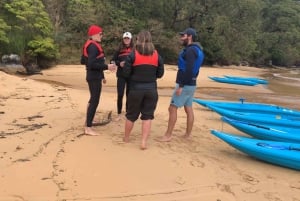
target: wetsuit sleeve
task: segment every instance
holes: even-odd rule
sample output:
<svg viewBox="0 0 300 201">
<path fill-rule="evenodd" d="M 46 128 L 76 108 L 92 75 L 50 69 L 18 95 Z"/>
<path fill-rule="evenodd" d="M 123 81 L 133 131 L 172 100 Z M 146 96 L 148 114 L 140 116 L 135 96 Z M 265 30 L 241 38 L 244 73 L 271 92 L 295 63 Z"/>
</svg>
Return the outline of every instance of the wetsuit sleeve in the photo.
<svg viewBox="0 0 300 201">
<path fill-rule="evenodd" d="M 89 70 L 101 71 L 109 69 L 107 64 L 105 64 L 105 59 L 97 59 L 98 54 L 99 56 L 99 51 L 95 44 L 90 44 L 87 49 L 88 55 L 88 61 L 87 66 Z"/>
<path fill-rule="evenodd" d="M 110 60 L 113 61 L 114 61 L 117 66 L 120 67 L 120 62 L 118 58 L 119 54 L 119 51 L 118 50 L 116 51 L 115 52 L 112 59 Z"/>
<path fill-rule="evenodd" d="M 164 74 L 164 63 L 162 58 L 159 54 L 158 58 L 158 62 L 157 73 L 156 77 L 157 75 L 157 78 L 161 78 Z"/>
<path fill-rule="evenodd" d="M 123 76 L 127 78 L 129 78 L 131 74 L 132 70 L 132 64 L 134 63 L 135 57 L 134 52 L 131 52 L 127 57 L 125 61 L 125 63 L 123 69 Z"/>
<path fill-rule="evenodd" d="M 179 83 L 179 86 L 182 87 L 185 85 L 188 85 L 193 78 L 193 69 L 195 62 L 197 58 L 197 53 L 194 49 L 194 48 L 191 47 L 186 50 L 185 58 L 186 64 L 186 70 L 183 77 L 182 83 Z"/>
</svg>

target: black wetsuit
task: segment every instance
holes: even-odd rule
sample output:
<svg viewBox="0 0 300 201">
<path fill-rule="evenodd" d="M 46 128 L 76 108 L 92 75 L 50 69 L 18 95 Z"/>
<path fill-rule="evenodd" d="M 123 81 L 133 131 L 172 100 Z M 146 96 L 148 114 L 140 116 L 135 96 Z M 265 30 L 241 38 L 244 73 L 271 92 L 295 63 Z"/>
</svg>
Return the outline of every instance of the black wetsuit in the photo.
<svg viewBox="0 0 300 201">
<path fill-rule="evenodd" d="M 126 88 L 126 110 L 124 111 L 127 111 L 128 106 L 127 102 L 127 98 L 129 90 L 129 82 L 128 78 L 124 77 L 123 73 L 123 69 L 120 65 L 121 62 L 126 60 L 127 56 L 129 55 L 132 50 L 132 48 L 130 47 L 125 47 L 117 51 L 116 51 L 112 59 L 118 67 L 117 70 L 116 74 L 117 78 L 117 113 L 120 114 L 121 114 L 123 105 L 123 100 L 125 88 Z"/>
<path fill-rule="evenodd" d="M 108 69 L 108 65 L 106 63 L 105 65 L 105 60 L 104 53 L 99 51 L 101 51 L 95 44 L 91 43 L 87 48 L 87 52 L 86 71 L 86 79 L 88 83 L 90 95 L 90 100 L 89 98 L 88 104 L 86 120 L 86 125 L 87 127 L 91 127 L 100 99 L 101 92 L 102 86 L 102 79 L 104 78 L 104 74 L 103 71 Z M 101 55 L 100 57 L 98 56 Z"/>
</svg>

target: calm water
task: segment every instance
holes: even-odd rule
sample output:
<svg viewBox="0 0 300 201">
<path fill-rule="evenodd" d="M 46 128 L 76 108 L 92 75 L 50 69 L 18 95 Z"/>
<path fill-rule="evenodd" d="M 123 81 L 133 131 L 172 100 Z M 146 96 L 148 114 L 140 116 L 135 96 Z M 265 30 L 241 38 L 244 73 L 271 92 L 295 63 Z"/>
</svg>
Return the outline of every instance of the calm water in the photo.
<svg viewBox="0 0 300 201">
<path fill-rule="evenodd" d="M 285 95 L 298 96 L 300 95 L 300 69 L 273 69 L 267 74 L 263 76 L 271 82 L 268 88 L 277 93 Z"/>
<path fill-rule="evenodd" d="M 300 110 L 300 69 L 293 69 L 280 68 L 276 69 L 271 69 L 265 74 L 261 76 L 268 80 L 269 84 L 264 86 L 275 93 L 271 93 L 273 94 L 267 93 L 251 93 L 244 91 L 217 89 L 210 90 L 208 89 L 200 89 L 200 92 L 195 96 L 198 97 L 208 99 L 221 99 L 235 101 L 240 100 L 238 99 L 243 98 L 250 102 L 259 102 L 272 104 L 276 104 L 282 106 Z"/>
</svg>

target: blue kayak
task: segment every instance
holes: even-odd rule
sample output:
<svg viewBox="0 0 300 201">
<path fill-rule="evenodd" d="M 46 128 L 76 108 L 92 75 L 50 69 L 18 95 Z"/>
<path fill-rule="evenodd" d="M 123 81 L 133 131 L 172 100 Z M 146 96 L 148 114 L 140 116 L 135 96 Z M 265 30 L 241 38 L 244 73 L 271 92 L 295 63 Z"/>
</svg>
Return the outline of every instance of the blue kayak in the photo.
<svg viewBox="0 0 300 201">
<path fill-rule="evenodd" d="M 221 119 L 235 128 L 255 138 L 267 140 L 277 141 L 288 142 L 300 143 L 300 128 L 291 128 L 283 126 L 270 125 L 266 125 L 262 123 L 255 123 L 236 120 L 228 118 L 223 116 Z"/>
<path fill-rule="evenodd" d="M 289 116 L 285 115 L 286 116 L 270 114 L 254 113 L 241 112 L 233 111 L 210 105 L 208 105 L 208 108 L 221 115 L 229 118 L 246 122 L 257 123 L 259 124 L 262 123 L 265 125 L 269 125 L 282 126 L 294 128 L 300 128 L 300 117 Z"/>
<path fill-rule="evenodd" d="M 244 153 L 261 160 L 264 161 L 281 166 L 291 168 L 296 170 L 300 170 L 300 144 L 298 143 L 279 142 L 273 141 L 262 140 L 251 138 L 240 136 L 222 132 L 215 130 L 211 130 L 211 133 L 222 140 L 238 150 Z"/>
<path fill-rule="evenodd" d="M 245 101 L 237 102 L 218 101 L 208 100 L 198 99 L 194 98 L 193 101 L 205 107 L 207 107 L 207 105 L 209 105 L 226 109 L 233 111 L 247 112 L 252 113 L 263 113 L 280 115 L 295 116 L 300 117 L 300 111 L 291 109 L 289 108 L 276 105 L 272 104 L 257 103 L 249 102 L 243 102 Z"/>
<path fill-rule="evenodd" d="M 225 75 L 224 77 L 232 79 L 236 79 L 247 80 L 255 82 L 259 84 L 268 84 L 268 81 L 265 79 L 263 79 L 255 77 L 247 77 L 233 76 Z"/>
<path fill-rule="evenodd" d="M 249 80 L 233 79 L 228 78 L 224 77 L 220 77 L 208 76 L 211 80 L 222 83 L 235 84 L 240 85 L 253 86 L 258 84 L 257 82 L 249 81 Z"/>
</svg>

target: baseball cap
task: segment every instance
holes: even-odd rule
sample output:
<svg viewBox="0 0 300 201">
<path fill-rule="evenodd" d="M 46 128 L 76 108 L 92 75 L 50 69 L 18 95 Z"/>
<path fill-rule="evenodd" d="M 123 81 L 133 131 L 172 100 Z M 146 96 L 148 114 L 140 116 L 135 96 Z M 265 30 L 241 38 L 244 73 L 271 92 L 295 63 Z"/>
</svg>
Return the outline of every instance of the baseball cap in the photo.
<svg viewBox="0 0 300 201">
<path fill-rule="evenodd" d="M 193 38 L 197 36 L 196 30 L 192 28 L 188 28 L 186 29 L 182 32 L 179 32 L 180 35 L 185 35 L 183 34 L 192 35 Z"/>
<path fill-rule="evenodd" d="M 102 32 L 102 28 L 99 26 L 95 25 L 91 25 L 88 30 L 88 36 L 92 36 L 98 34 Z"/>
<path fill-rule="evenodd" d="M 132 34 L 130 32 L 126 32 L 123 34 L 123 38 L 130 38 L 131 39 L 132 38 Z"/>
</svg>

